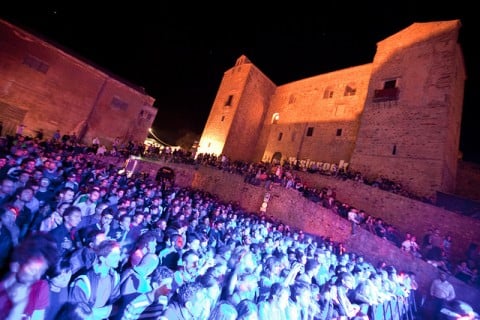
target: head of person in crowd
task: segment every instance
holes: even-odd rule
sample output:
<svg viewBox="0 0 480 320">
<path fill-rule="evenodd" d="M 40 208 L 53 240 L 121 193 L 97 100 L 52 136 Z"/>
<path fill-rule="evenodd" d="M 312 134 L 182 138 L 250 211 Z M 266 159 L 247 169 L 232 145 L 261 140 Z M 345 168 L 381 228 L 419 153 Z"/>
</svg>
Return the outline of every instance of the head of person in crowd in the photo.
<svg viewBox="0 0 480 320">
<path fill-rule="evenodd" d="M 155 271 L 159 264 L 159 260 L 158 256 L 154 253 L 146 253 L 139 263 L 133 267 L 134 269 L 137 273 L 139 275 L 143 278 L 149 278 L 154 271 Z"/>
<path fill-rule="evenodd" d="M 137 241 L 135 250 L 131 253 L 130 260 L 131 265 L 134 266 L 138 264 L 147 254 L 155 254 L 156 250 L 157 242 L 156 234 L 152 231 L 148 231 L 141 235 Z"/>
<path fill-rule="evenodd" d="M 199 319 L 205 311 L 206 303 L 206 298 L 201 284 L 197 282 L 187 282 L 178 288 L 177 293 L 174 298 L 174 301 L 179 304 L 180 309 L 183 309 L 191 315 L 192 319 Z M 165 318 L 169 320 L 169 307 L 166 311 Z M 177 314 L 177 310 L 173 310 L 174 313 Z"/>
<path fill-rule="evenodd" d="M 102 229 L 103 230 L 107 233 L 109 231 L 115 216 L 114 210 L 111 208 L 102 204 L 98 211 L 100 212 L 100 225 Z M 96 212 L 97 212 L 98 204 L 95 210 L 95 211 Z"/>
<path fill-rule="evenodd" d="M 57 248 L 55 242 L 48 234 L 42 233 L 37 233 L 31 235 L 23 240 L 14 250 L 11 256 L 10 265 L 10 272 L 14 274 L 17 282 L 24 284 L 32 284 L 42 278 L 45 273 L 50 267 L 54 266 L 58 257 Z"/>
<path fill-rule="evenodd" d="M 257 304 L 253 301 L 249 299 L 243 299 L 237 304 L 236 309 L 238 314 L 237 319 L 238 320 L 258 320 L 259 318 L 258 312 L 258 308 Z"/>
<path fill-rule="evenodd" d="M 279 282 L 274 282 L 270 288 L 269 297 L 268 296 L 268 301 L 276 306 L 282 310 L 286 309 L 289 303 L 290 293 L 290 289 L 286 286 Z"/>
<path fill-rule="evenodd" d="M 97 257 L 96 261 L 94 265 L 95 268 L 98 273 L 107 272 L 110 270 L 116 269 L 119 265 L 121 259 L 121 255 L 120 246 L 118 242 L 114 240 L 107 239 L 99 244 L 95 251 Z"/>
<path fill-rule="evenodd" d="M 151 273 L 151 283 L 154 288 L 159 291 L 159 295 L 170 298 L 172 291 L 172 287 L 174 272 L 166 266 L 158 265 L 156 269 Z"/>
<path fill-rule="evenodd" d="M 212 310 L 209 317 L 208 316 L 208 320 L 236 320 L 238 316 L 238 313 L 234 305 L 230 302 L 226 300 L 223 300 L 218 302 Z"/>
<path fill-rule="evenodd" d="M 300 281 L 296 281 L 291 287 L 291 295 L 292 301 L 296 304 L 299 309 L 305 310 L 309 308 L 312 301 L 311 289 L 309 284 Z"/>
<path fill-rule="evenodd" d="M 72 228 L 76 228 L 80 223 L 82 219 L 82 214 L 80 208 L 79 208 L 75 206 L 68 206 L 70 207 L 66 208 L 63 214 L 64 222 L 64 224 L 67 229 L 67 230 L 71 230 Z"/>
<path fill-rule="evenodd" d="M 81 302 L 77 303 L 73 302 L 66 302 L 60 309 L 55 316 L 55 320 L 94 320 L 92 309 L 85 303 Z"/>
<path fill-rule="evenodd" d="M 7 177 L 3 179 L 1 184 L 0 187 L 0 194 L 2 197 L 7 199 L 13 195 L 15 191 L 15 185 L 14 181 L 10 178 Z"/>
<path fill-rule="evenodd" d="M 71 188 L 69 187 L 65 187 L 59 191 L 57 197 L 58 203 L 73 203 L 75 195 L 75 191 Z"/>
<path fill-rule="evenodd" d="M 191 275 L 196 275 L 198 272 L 199 264 L 198 266 L 199 261 L 199 257 L 198 255 L 195 251 L 191 250 L 188 250 L 183 253 L 182 257 L 183 265 L 183 270 Z"/>
</svg>

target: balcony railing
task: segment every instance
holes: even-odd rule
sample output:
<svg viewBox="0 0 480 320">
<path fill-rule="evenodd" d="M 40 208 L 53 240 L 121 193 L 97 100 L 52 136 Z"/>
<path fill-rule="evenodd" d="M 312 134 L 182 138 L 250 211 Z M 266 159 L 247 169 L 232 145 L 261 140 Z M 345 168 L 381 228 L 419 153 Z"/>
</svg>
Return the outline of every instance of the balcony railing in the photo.
<svg viewBox="0 0 480 320">
<path fill-rule="evenodd" d="M 374 93 L 373 102 L 380 102 L 398 100 L 399 98 L 399 89 L 397 88 L 389 88 L 385 89 L 375 90 Z"/>
</svg>

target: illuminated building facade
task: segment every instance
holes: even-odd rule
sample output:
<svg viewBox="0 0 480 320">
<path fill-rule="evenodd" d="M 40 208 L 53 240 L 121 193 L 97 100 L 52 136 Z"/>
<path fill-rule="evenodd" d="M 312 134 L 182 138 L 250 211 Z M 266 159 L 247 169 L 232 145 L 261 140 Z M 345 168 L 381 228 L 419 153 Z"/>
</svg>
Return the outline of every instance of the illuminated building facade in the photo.
<svg viewBox="0 0 480 320">
<path fill-rule="evenodd" d="M 74 133 L 86 143 L 90 144 L 93 138 L 98 136 L 102 144 L 109 146 L 118 136 L 122 142 L 131 141 L 144 142 L 158 110 L 152 106 L 155 100 L 139 88 L 125 82 L 67 52 L 67 51 L 5 21 L 0 20 L 0 119 L 3 123 L 3 134 L 15 134 L 17 125 L 25 124 L 24 134 L 34 136 L 36 130 L 43 129 L 45 138 L 50 138 L 57 129 L 63 134 L 70 134 Z"/>
<path fill-rule="evenodd" d="M 459 20 L 413 23 L 405 29 L 377 43 L 377 50 L 372 63 L 335 71 L 277 86 L 245 56 L 239 57 L 234 66 L 225 72 L 199 143 L 198 153 L 223 154 L 234 160 L 277 162 L 298 161 L 308 167 L 314 163 L 327 168 L 332 164 L 348 167 L 370 178 L 381 176 L 401 183 L 408 190 L 427 196 L 434 196 L 436 191 L 450 192 L 454 191 L 458 158 L 464 87 L 466 77 L 462 51 L 457 41 L 461 25 Z"/>
</svg>

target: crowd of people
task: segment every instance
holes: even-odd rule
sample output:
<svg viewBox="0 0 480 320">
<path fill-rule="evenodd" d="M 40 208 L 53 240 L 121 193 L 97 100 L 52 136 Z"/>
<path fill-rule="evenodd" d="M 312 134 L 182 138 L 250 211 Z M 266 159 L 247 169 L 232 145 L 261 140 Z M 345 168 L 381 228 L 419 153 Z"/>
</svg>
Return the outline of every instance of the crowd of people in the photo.
<svg viewBox="0 0 480 320">
<path fill-rule="evenodd" d="M 201 165 L 219 169 L 230 173 L 242 175 L 246 183 L 264 187 L 269 191 L 274 185 L 297 191 L 310 200 L 319 204 L 351 222 L 353 234 L 357 228 L 362 228 L 377 236 L 387 240 L 409 254 L 422 259 L 443 271 L 473 286 L 480 288 L 480 278 L 478 272 L 480 265 L 480 251 L 478 246 L 472 243 L 466 252 L 463 260 L 458 261 L 452 257 L 451 252 L 453 240 L 452 236 L 448 234 L 443 234 L 439 228 L 428 229 L 417 241 L 417 235 L 408 232 L 401 234 L 396 227 L 383 219 L 356 207 L 351 204 L 339 201 L 336 196 L 336 190 L 329 187 L 309 185 L 304 182 L 296 172 L 300 170 L 314 174 L 330 175 L 342 179 L 351 179 L 368 183 L 359 172 L 354 173 L 341 169 L 322 170 L 315 168 L 299 167 L 295 164 L 288 162 L 282 164 L 276 163 L 251 163 L 240 161 L 232 161 L 224 155 L 218 156 L 207 154 L 200 154 L 195 157 L 190 153 L 177 150 L 171 153 L 165 154 L 160 153 L 159 158 L 167 162 L 192 164 L 197 166 Z M 369 185 L 419 200 L 420 198 L 401 191 L 399 185 L 384 179 L 377 179 Z M 146 152 L 150 152 L 147 147 Z"/>
<path fill-rule="evenodd" d="M 63 138 L 39 139 L 18 135 L 1 140 L 0 149 L 0 318 L 9 320 L 24 319 L 203 319 L 386 319 L 416 312 L 415 292 L 418 287 L 414 273 L 405 270 L 397 271 L 395 266 L 368 261 L 368 257 L 358 256 L 330 238 L 307 234 L 260 212 L 247 212 L 235 203 L 228 203 L 205 191 L 179 187 L 166 180 L 157 180 L 142 174 L 129 177 L 119 168 L 105 163 L 90 148 Z"/>
</svg>

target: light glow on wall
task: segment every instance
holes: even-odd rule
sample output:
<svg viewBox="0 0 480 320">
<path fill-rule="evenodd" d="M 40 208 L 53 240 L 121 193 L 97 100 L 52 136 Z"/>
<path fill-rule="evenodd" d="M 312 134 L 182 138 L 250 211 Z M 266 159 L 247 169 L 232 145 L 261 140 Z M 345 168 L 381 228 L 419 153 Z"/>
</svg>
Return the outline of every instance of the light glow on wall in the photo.
<svg viewBox="0 0 480 320">
<path fill-rule="evenodd" d="M 197 154 L 201 153 L 218 155 L 222 154 L 225 142 L 224 139 L 216 137 L 217 136 L 211 135 L 205 135 L 207 136 L 202 136 L 197 151 L 198 149 Z"/>
</svg>

